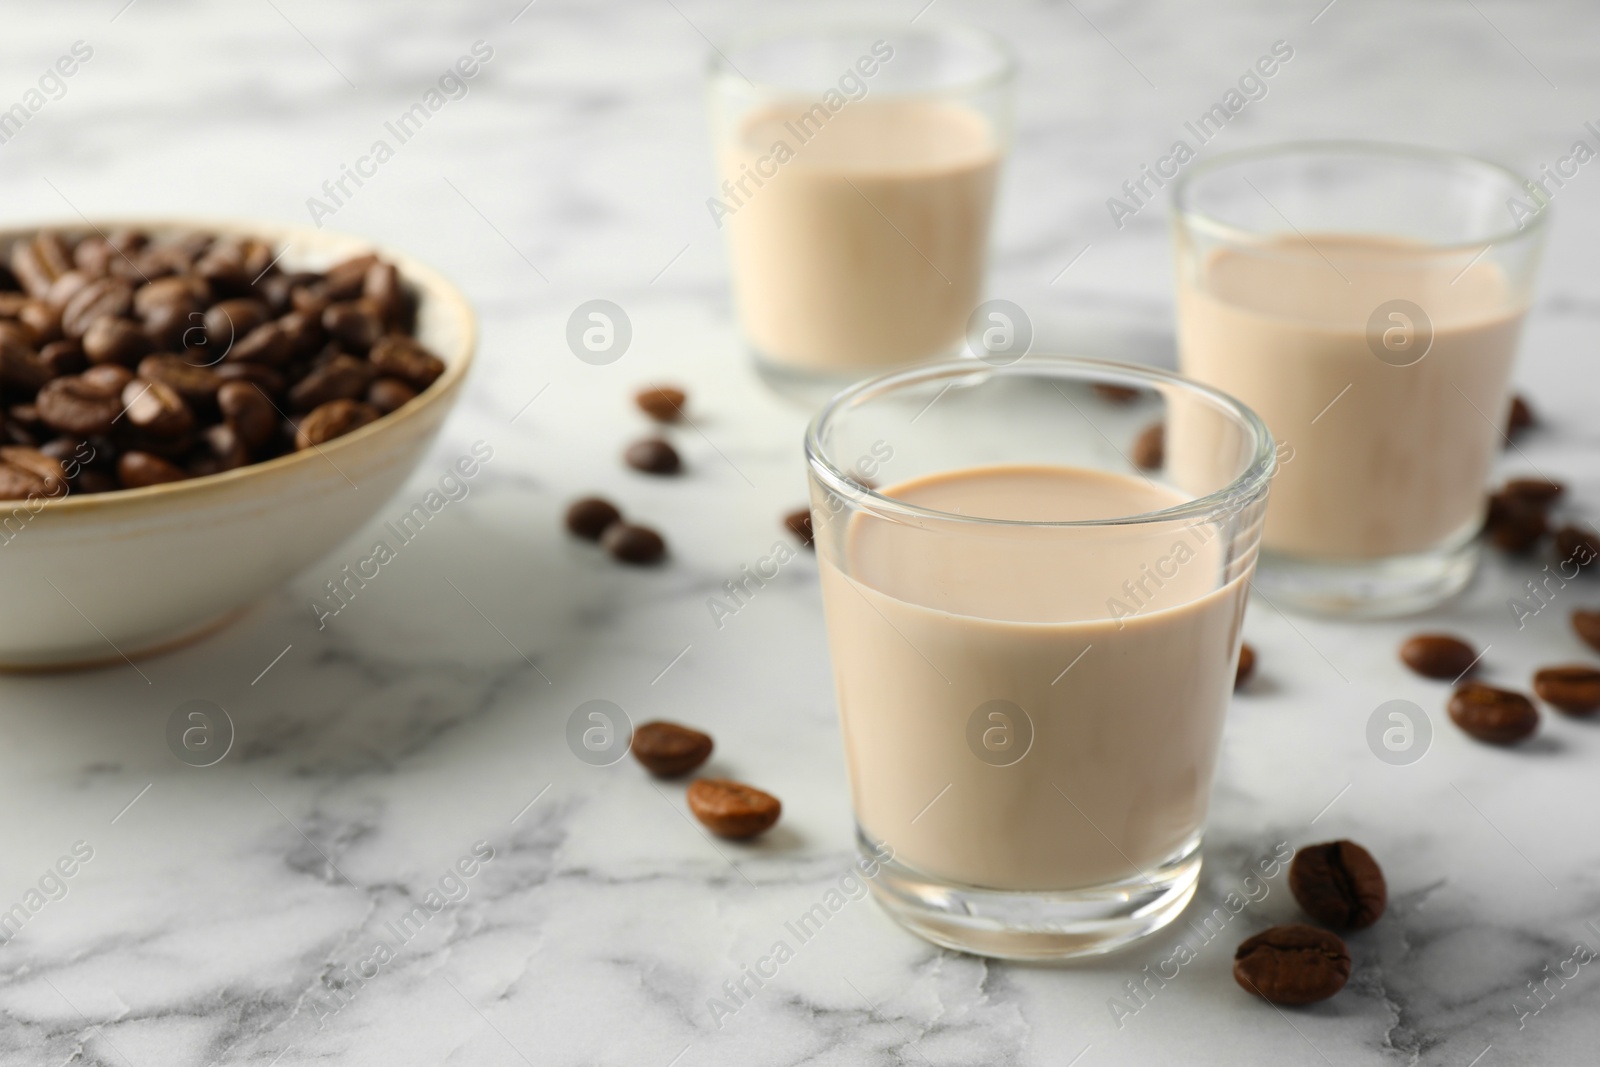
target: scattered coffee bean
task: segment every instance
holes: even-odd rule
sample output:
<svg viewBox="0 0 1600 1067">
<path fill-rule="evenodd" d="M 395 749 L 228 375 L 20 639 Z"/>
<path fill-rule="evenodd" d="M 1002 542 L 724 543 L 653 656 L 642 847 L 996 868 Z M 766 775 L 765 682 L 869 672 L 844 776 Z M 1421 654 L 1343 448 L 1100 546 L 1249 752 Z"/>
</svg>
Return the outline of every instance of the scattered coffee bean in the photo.
<svg viewBox="0 0 1600 1067">
<path fill-rule="evenodd" d="M 1400 658 L 1404 664 L 1417 673 L 1429 678 L 1450 681 L 1456 680 L 1472 666 L 1478 655 L 1469 644 L 1451 634 L 1417 634 L 1404 642 L 1399 651 Z"/>
<path fill-rule="evenodd" d="M 1344 987 L 1351 971 L 1351 958 L 1342 940 L 1334 934 L 1314 927 L 1296 924 L 1273 927 L 1244 941 L 1236 951 L 1233 971 L 1237 983 L 1246 990 L 1280 1005 L 1306 1005 L 1330 998 Z"/>
<path fill-rule="evenodd" d="M 636 442 L 628 447 L 624 454 L 625 461 L 631 467 L 642 472 L 658 475 L 668 475 L 676 473 L 681 469 L 681 461 L 677 452 L 669 442 L 659 438 L 650 438 Z"/>
<path fill-rule="evenodd" d="M 713 833 L 722 837 L 737 839 L 750 838 L 771 828 L 779 819 L 782 805 L 778 799 L 760 790 L 734 781 L 717 779 L 696 779 L 687 790 L 687 802 L 695 817 Z"/>
<path fill-rule="evenodd" d="M 600 544 L 612 557 L 621 562 L 633 565 L 651 565 L 660 561 L 666 553 L 666 546 L 662 537 L 649 527 L 618 521 L 609 525 L 601 535 Z"/>
<path fill-rule="evenodd" d="M 784 519 L 785 526 L 799 539 L 803 547 L 814 550 L 814 533 L 812 512 L 809 508 L 803 508 L 790 513 Z"/>
<path fill-rule="evenodd" d="M 1162 467 L 1164 460 L 1164 423 L 1156 422 L 1147 427 L 1134 441 L 1131 458 L 1134 464 L 1142 470 L 1156 470 Z"/>
<path fill-rule="evenodd" d="M 1291 892 L 1304 911 L 1319 923 L 1338 929 L 1362 929 L 1372 925 L 1384 912 L 1387 899 L 1386 883 L 1380 868 L 1367 850 L 1351 841 L 1341 840 L 1301 848 L 1296 853 L 1290 867 L 1289 882 Z"/>
<path fill-rule="evenodd" d="M 1511 745 L 1532 736 L 1538 728 L 1538 712 L 1530 700 L 1522 694 L 1489 686 L 1481 683 L 1470 682 L 1457 689 L 1450 699 L 1448 709 L 1451 719 L 1462 729 L 1477 740 L 1496 745 Z"/>
<path fill-rule="evenodd" d="M 1548 530 L 1548 520 L 1542 507 L 1525 499 L 1508 494 L 1503 491 L 1490 496 L 1485 525 L 1486 532 L 1492 542 L 1501 550 L 1510 553 L 1523 553 L 1532 549 Z"/>
<path fill-rule="evenodd" d="M 645 723 L 634 730 L 630 749 L 636 759 L 657 777 L 674 777 L 686 774 L 703 764 L 714 748 L 712 737 L 702 732 L 666 721 Z"/>
<path fill-rule="evenodd" d="M 1520 394 L 1514 394 L 1511 402 L 1506 433 L 1507 439 L 1513 439 L 1537 424 L 1537 418 L 1531 407 Z"/>
<path fill-rule="evenodd" d="M 1094 392 L 1102 399 L 1113 404 L 1124 405 L 1132 403 L 1142 395 L 1142 389 L 1108 383 L 1094 383 L 1093 388 Z"/>
<path fill-rule="evenodd" d="M 590 541 L 599 541 L 603 533 L 622 518 L 620 511 L 608 501 L 598 497 L 588 497 L 575 501 L 566 511 L 565 521 L 567 528 L 572 534 Z"/>
<path fill-rule="evenodd" d="M 686 392 L 680 388 L 669 386 L 656 386 L 640 390 L 635 396 L 635 402 L 642 411 L 657 421 L 665 423 L 675 422 L 681 419 L 686 400 Z"/>
<path fill-rule="evenodd" d="M 1237 665 L 1234 687 L 1236 691 L 1247 682 L 1253 674 L 1256 662 L 1256 655 L 1252 647 L 1247 643 L 1241 643 L 1239 657 Z"/>
<path fill-rule="evenodd" d="M 1566 486 L 1562 483 L 1540 477 L 1509 479 L 1502 488 L 1501 492 L 1536 507 L 1546 509 L 1564 495 Z"/>
<path fill-rule="evenodd" d="M 1580 570 L 1593 566 L 1600 557 L 1600 538 L 1593 530 L 1573 525 L 1567 525 L 1557 530 L 1554 539 L 1558 559 L 1564 563 L 1569 561 Z"/>
<path fill-rule="evenodd" d="M 1586 715 L 1600 709 L 1600 671 L 1586 666 L 1575 665 L 1543 668 L 1537 671 L 1533 680 L 1534 691 L 1539 698 L 1567 714 Z M 0 449 L 0 456 L 6 450 Z"/>
<path fill-rule="evenodd" d="M 1597 652 L 1600 652 L 1600 611 L 1589 611 L 1580 609 L 1574 611 L 1571 617 L 1572 628 L 1579 638 Z"/>
</svg>

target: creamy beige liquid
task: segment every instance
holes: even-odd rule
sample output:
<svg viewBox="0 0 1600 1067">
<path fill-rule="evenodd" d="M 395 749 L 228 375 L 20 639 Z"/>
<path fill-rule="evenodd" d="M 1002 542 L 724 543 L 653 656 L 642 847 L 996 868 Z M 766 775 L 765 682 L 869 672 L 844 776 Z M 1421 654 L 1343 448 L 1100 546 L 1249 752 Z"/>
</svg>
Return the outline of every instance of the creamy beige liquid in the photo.
<svg viewBox="0 0 1600 1067">
<path fill-rule="evenodd" d="M 940 522 L 912 526 L 858 512 L 839 541 L 819 537 L 828 627 L 855 809 L 865 832 L 892 845 L 897 859 L 929 875 L 970 885 L 1017 890 L 1077 888 L 1135 878 L 1191 843 L 1203 824 L 1233 674 L 1249 569 L 1224 584 L 1223 539 L 1210 528 L 1168 523 L 1068 530 Z M 967 469 L 916 479 L 884 491 L 891 497 L 937 510 L 998 519 L 1062 521 L 1120 517 L 1169 508 L 1186 498 L 1139 479 L 1066 467 L 1000 466 Z M 1010 701 L 1032 722 L 1032 748 L 1008 767 L 984 762 L 969 745 L 969 722 L 975 710 L 993 700 Z"/>
<path fill-rule="evenodd" d="M 808 117 L 798 108 L 761 110 L 746 118 L 735 142 L 722 152 L 723 177 L 734 186 L 729 226 L 737 295 L 746 336 L 766 359 L 801 368 L 833 373 L 908 362 L 952 351 L 960 343 L 967 319 L 979 299 L 1000 148 L 986 118 L 970 108 L 947 103 L 867 99 L 847 104 L 830 116 L 820 107 Z"/>
<path fill-rule="evenodd" d="M 1418 245 L 1382 238 L 1310 234 L 1318 256 L 1299 238 L 1284 240 L 1285 255 L 1256 255 L 1226 250 L 1211 254 L 1197 279 L 1180 270 L 1178 294 L 1179 341 L 1183 373 L 1231 394 L 1260 414 L 1285 452 L 1272 487 L 1263 542 L 1268 549 L 1312 559 L 1357 560 L 1428 551 L 1469 533 L 1481 521 L 1485 485 L 1507 409 L 1509 376 L 1525 308 L 1511 293 L 1502 270 L 1492 262 L 1422 257 Z M 1377 358 L 1367 341 L 1367 321 L 1380 304 L 1403 298 L 1421 307 L 1432 322 L 1433 344 L 1419 363 L 1395 367 Z"/>
</svg>

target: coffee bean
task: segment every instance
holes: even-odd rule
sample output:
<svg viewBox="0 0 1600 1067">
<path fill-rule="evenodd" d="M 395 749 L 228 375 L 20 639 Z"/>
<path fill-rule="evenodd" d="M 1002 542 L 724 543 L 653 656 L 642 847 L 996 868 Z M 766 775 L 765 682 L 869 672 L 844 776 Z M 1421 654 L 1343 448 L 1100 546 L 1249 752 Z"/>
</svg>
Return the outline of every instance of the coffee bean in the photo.
<svg viewBox="0 0 1600 1067">
<path fill-rule="evenodd" d="M 0 499 L 5 501 L 37 499 L 48 495 L 44 481 L 28 470 L 5 462 L 0 462 Z"/>
<path fill-rule="evenodd" d="M 651 565 L 659 562 L 667 552 L 664 540 L 656 531 L 644 526 L 618 521 L 611 524 L 603 531 L 600 541 L 602 547 L 614 558 L 621 562 L 633 565 Z"/>
<path fill-rule="evenodd" d="M 381 315 L 375 308 L 361 301 L 330 304 L 323 312 L 321 322 L 324 329 L 351 350 L 366 354 L 383 335 L 383 323 Z"/>
<path fill-rule="evenodd" d="M 206 475 L 239 468 L 251 463 L 251 452 L 237 431 L 231 424 L 225 422 L 207 426 L 201 435 L 202 450 L 190 460 L 189 468 L 191 473 L 197 475 Z"/>
<path fill-rule="evenodd" d="M 42 231 L 31 238 L 17 241 L 12 247 L 10 258 L 11 271 L 29 294 L 42 299 L 57 278 L 72 269 L 72 261 L 64 241 L 59 235 L 49 231 Z"/>
<path fill-rule="evenodd" d="M 90 276 L 74 268 L 56 279 L 44 297 L 45 302 L 57 309 L 61 309 L 82 289 L 92 280 Z"/>
<path fill-rule="evenodd" d="M 1473 665 L 1478 655 L 1468 643 L 1452 635 L 1432 633 L 1415 635 L 1404 642 L 1398 652 L 1402 662 L 1417 673 L 1429 678 L 1455 681 Z"/>
<path fill-rule="evenodd" d="M 133 310 L 133 288 L 126 282 L 113 278 L 103 278 L 89 282 L 76 292 L 65 305 L 61 317 L 62 331 L 68 338 L 77 339 L 82 338 L 91 324 L 103 317 L 122 318 Z"/>
<path fill-rule="evenodd" d="M 1533 548 L 1548 530 L 1548 522 L 1542 507 L 1528 500 L 1503 492 L 1491 495 L 1484 527 L 1491 541 L 1501 550 L 1511 553 L 1524 553 Z"/>
<path fill-rule="evenodd" d="M 1537 731 L 1539 717 L 1536 708 L 1525 695 L 1470 681 L 1456 690 L 1448 705 L 1450 717 L 1459 727 L 1479 741 L 1497 745 L 1512 745 L 1529 737 Z"/>
<path fill-rule="evenodd" d="M 681 461 L 677 452 L 668 441 L 658 438 L 651 438 L 638 441 L 628 447 L 624 454 L 625 462 L 631 467 L 642 472 L 658 475 L 668 475 L 677 473 L 681 468 Z"/>
<path fill-rule="evenodd" d="M 1164 460 L 1164 422 L 1156 422 L 1147 427 L 1134 441 L 1131 456 L 1133 463 L 1142 470 L 1156 470 L 1162 467 Z"/>
<path fill-rule="evenodd" d="M 380 262 L 375 255 L 366 254 L 343 261 L 328 270 L 321 284 L 326 296 L 333 301 L 343 301 L 355 299 L 363 290 L 367 273 L 373 265 Z"/>
<path fill-rule="evenodd" d="M 42 345 L 61 338 L 60 311 L 41 300 L 30 300 L 23 307 L 18 316 L 19 322 L 30 331 L 35 345 Z"/>
<path fill-rule="evenodd" d="M 367 360 L 344 354 L 339 354 L 314 368 L 288 391 L 288 399 L 292 409 L 306 411 L 336 400 L 363 397 L 377 372 Z"/>
<path fill-rule="evenodd" d="M 236 298 L 219 302 L 206 311 L 203 318 L 206 344 L 216 351 L 217 357 L 271 319 L 271 311 L 264 302 L 253 298 Z"/>
<path fill-rule="evenodd" d="M 417 390 L 399 378 L 383 377 L 372 382 L 367 391 L 366 400 L 381 412 L 387 414 L 399 408 L 417 396 Z"/>
<path fill-rule="evenodd" d="M 43 495 L 56 496 L 66 491 L 67 475 L 59 460 L 43 451 L 27 447 L 3 446 L 0 450 L 0 462 L 22 469 L 41 481 Z"/>
<path fill-rule="evenodd" d="M 741 839 L 753 837 L 771 828 L 781 816 L 781 803 L 776 797 L 742 783 L 719 779 L 696 779 L 687 790 L 687 802 L 695 817 L 715 835 L 726 838 Z"/>
<path fill-rule="evenodd" d="M 380 339 L 372 347 L 369 358 L 380 374 L 401 379 L 420 391 L 427 388 L 446 370 L 443 361 L 410 338 L 391 334 Z"/>
<path fill-rule="evenodd" d="M 221 382 L 242 381 L 257 385 L 263 393 L 269 396 L 280 396 L 286 391 L 287 383 L 283 374 L 273 368 L 253 363 L 239 363 L 228 361 L 211 368 Z"/>
<path fill-rule="evenodd" d="M 1506 433 L 1507 439 L 1514 439 L 1525 431 L 1534 427 L 1537 423 L 1537 418 L 1533 410 L 1526 400 L 1519 394 L 1514 394 L 1512 398 L 1509 413 Z"/>
<path fill-rule="evenodd" d="M 119 458 L 117 468 L 119 480 L 124 488 L 137 488 L 185 480 L 189 477 L 185 471 L 161 457 L 142 451 L 127 451 Z"/>
<path fill-rule="evenodd" d="M 84 383 L 109 393 L 120 394 L 126 384 L 134 378 L 134 373 L 125 366 L 114 364 L 92 366 L 79 376 Z"/>
<path fill-rule="evenodd" d="M 1571 617 L 1572 628 L 1579 638 L 1597 652 L 1600 652 L 1600 611 L 1589 611 L 1580 609 L 1574 611 Z"/>
<path fill-rule="evenodd" d="M 1380 868 L 1367 850 L 1351 841 L 1341 840 L 1301 848 L 1296 853 L 1290 867 L 1289 883 L 1292 894 L 1303 910 L 1319 923 L 1338 929 L 1363 929 L 1372 925 L 1384 912 L 1387 899 L 1386 883 Z"/>
<path fill-rule="evenodd" d="M 1568 525 L 1556 530 L 1554 541 L 1558 560 L 1564 563 L 1570 562 L 1580 570 L 1592 566 L 1600 556 L 1600 538 L 1593 530 L 1573 525 Z"/>
<path fill-rule="evenodd" d="M 278 417 L 277 409 L 254 382 L 233 380 L 224 382 L 217 391 L 217 404 L 227 423 L 232 425 L 245 445 L 252 450 L 262 449 L 277 433 Z"/>
<path fill-rule="evenodd" d="M 51 367 L 33 349 L 10 338 L 0 338 L 0 384 L 28 393 L 35 392 L 55 376 Z"/>
<path fill-rule="evenodd" d="M 611 526 L 621 520 L 621 512 L 608 501 L 597 497 L 588 497 L 575 501 L 566 511 L 565 521 L 567 529 L 576 536 L 593 541 L 599 541 L 603 533 Z"/>
<path fill-rule="evenodd" d="M 301 419 L 295 433 L 295 448 L 299 450 L 320 445 L 364 426 L 380 417 L 380 413 L 369 404 L 349 399 L 338 399 L 317 407 Z"/>
<path fill-rule="evenodd" d="M 1256 656 L 1252 647 L 1247 643 L 1241 643 L 1234 685 L 1235 691 L 1243 686 L 1253 674 L 1256 663 Z"/>
<path fill-rule="evenodd" d="M 80 373 L 88 367 L 88 362 L 81 344 L 76 341 L 61 340 L 47 344 L 39 352 L 39 357 L 49 368 L 52 376 L 57 377 Z"/>
<path fill-rule="evenodd" d="M 391 327 L 402 327 L 406 325 L 409 300 L 397 270 L 390 264 L 375 261 L 366 271 L 363 278 L 362 299 L 378 312 L 384 324 Z"/>
<path fill-rule="evenodd" d="M 1108 383 L 1094 383 L 1093 390 L 1101 399 L 1109 403 L 1120 405 L 1130 404 L 1138 399 L 1142 395 L 1143 391 L 1137 388 Z"/>
<path fill-rule="evenodd" d="M 293 337 L 283 324 L 290 317 L 286 316 L 284 320 L 262 324 L 252 330 L 237 341 L 224 353 L 219 352 L 211 356 L 208 362 L 213 362 L 225 356 L 228 362 L 276 366 L 285 363 L 291 358 L 295 347 Z"/>
<path fill-rule="evenodd" d="M 194 424 L 193 414 L 176 391 L 163 383 L 136 377 L 126 384 L 121 395 L 127 421 L 132 426 L 159 437 L 175 437 L 192 429 Z"/>
<path fill-rule="evenodd" d="M 1246 940 L 1236 950 L 1233 972 L 1237 983 L 1243 988 L 1276 1004 L 1296 1006 L 1314 1003 L 1331 997 L 1344 987 L 1351 971 L 1351 958 L 1342 940 L 1332 933 L 1309 926 L 1296 924 L 1273 927 Z"/>
<path fill-rule="evenodd" d="M 39 392 L 36 402 L 40 418 L 56 432 L 85 436 L 109 433 L 121 412 L 120 389 L 108 389 L 80 375 L 55 379 L 47 383 Z"/>
<path fill-rule="evenodd" d="M 712 738 L 707 734 L 671 722 L 657 721 L 644 724 L 635 729 L 630 748 L 636 759 L 657 777 L 675 777 L 689 773 L 706 761 L 714 748 Z"/>
<path fill-rule="evenodd" d="M 1580 665 L 1543 668 L 1537 671 L 1533 680 L 1534 691 L 1540 699 L 1566 713 L 1574 715 L 1586 715 L 1600 709 L 1600 670 Z"/>
<path fill-rule="evenodd" d="M 784 524 L 800 541 L 803 547 L 814 550 L 814 532 L 812 511 L 808 508 L 803 508 L 790 513 L 784 518 Z"/>
<path fill-rule="evenodd" d="M 1540 477 L 1509 479 L 1502 488 L 1502 493 L 1533 506 L 1546 509 L 1563 495 L 1566 487 L 1563 483 Z"/>
<path fill-rule="evenodd" d="M 207 405 L 214 402 L 222 380 L 211 368 L 193 366 L 180 357 L 169 354 L 154 354 L 146 357 L 139 362 L 137 370 L 138 377 L 163 383 L 173 389 L 190 405 Z"/>
<path fill-rule="evenodd" d="M 686 401 L 686 394 L 684 390 L 671 386 L 656 386 L 642 389 L 634 396 L 636 404 L 645 414 L 659 422 L 668 423 L 680 421 Z"/>
<path fill-rule="evenodd" d="M 131 320 L 107 316 L 98 319 L 91 323 L 81 339 L 82 349 L 91 363 L 113 363 L 130 364 L 150 350 L 151 343 L 145 331 Z"/>
</svg>

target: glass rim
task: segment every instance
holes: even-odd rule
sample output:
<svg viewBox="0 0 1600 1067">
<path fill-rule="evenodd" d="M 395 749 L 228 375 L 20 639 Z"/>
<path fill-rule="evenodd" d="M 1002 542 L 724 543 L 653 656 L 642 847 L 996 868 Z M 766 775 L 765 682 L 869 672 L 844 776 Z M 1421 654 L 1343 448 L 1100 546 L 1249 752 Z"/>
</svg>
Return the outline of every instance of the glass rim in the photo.
<svg viewBox="0 0 1600 1067">
<path fill-rule="evenodd" d="M 775 96 L 825 91 L 829 86 L 787 87 L 748 76 L 734 66 L 728 55 L 753 46 L 785 40 L 819 39 L 833 33 L 844 31 L 879 32 L 886 37 L 890 35 L 908 36 L 907 31 L 900 23 L 869 19 L 842 19 L 828 21 L 779 23 L 735 34 L 721 47 L 712 43 L 705 70 L 712 81 L 731 81 L 748 90 Z M 977 77 L 940 86 L 914 90 L 889 90 L 882 95 L 909 96 L 968 95 L 1005 85 L 1015 80 L 1019 67 L 1017 55 L 1006 40 L 994 32 L 966 24 L 933 21 L 910 29 L 910 35 L 933 39 L 965 39 L 992 53 L 993 69 Z"/>
<path fill-rule="evenodd" d="M 1408 143 L 1355 139 L 1311 139 L 1256 146 L 1222 153 L 1200 163 L 1173 179 L 1171 212 L 1176 224 L 1239 244 L 1253 244 L 1280 231 L 1271 232 L 1234 225 L 1191 206 L 1193 189 L 1201 179 L 1238 164 L 1280 156 L 1334 154 L 1443 163 L 1492 174 L 1509 182 L 1521 194 L 1529 196 L 1537 204 L 1533 216 L 1520 228 L 1513 226 L 1473 240 L 1446 243 L 1429 242 L 1416 249 L 1417 256 L 1452 256 L 1540 236 L 1546 226 L 1552 203 L 1542 192 L 1531 190 L 1526 177 L 1497 162 L 1463 152 Z"/>
<path fill-rule="evenodd" d="M 1251 409 L 1228 394 L 1170 371 L 1147 365 L 1060 355 L 1030 356 L 1001 367 L 966 357 L 905 367 L 855 383 L 831 397 L 809 423 L 803 440 L 809 472 L 828 490 L 885 518 L 935 521 L 983 526 L 1050 529 L 1096 528 L 1166 523 L 1190 519 L 1204 521 L 1239 509 L 1265 492 L 1276 469 L 1276 444 L 1264 421 Z M 1219 489 L 1165 509 L 1103 519 L 1056 521 L 1002 519 L 943 511 L 901 501 L 861 483 L 832 461 L 822 443 L 822 434 L 835 417 L 865 401 L 942 378 L 972 378 L 975 385 L 994 377 L 1074 378 L 1085 381 L 1148 387 L 1166 386 L 1199 396 L 1231 415 L 1255 445 L 1247 468 Z"/>
</svg>

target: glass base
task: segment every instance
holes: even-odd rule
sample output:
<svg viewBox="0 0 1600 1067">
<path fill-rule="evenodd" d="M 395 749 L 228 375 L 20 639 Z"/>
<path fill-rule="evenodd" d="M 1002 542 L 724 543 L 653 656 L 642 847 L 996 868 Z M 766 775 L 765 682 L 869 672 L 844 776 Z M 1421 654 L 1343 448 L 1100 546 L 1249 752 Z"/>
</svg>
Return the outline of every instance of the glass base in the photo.
<svg viewBox="0 0 1600 1067">
<path fill-rule="evenodd" d="M 1465 587 L 1476 570 L 1480 549 L 1477 539 L 1469 537 L 1456 546 L 1432 552 L 1367 561 L 1312 561 L 1262 550 L 1253 585 L 1272 606 L 1326 616 L 1344 618 L 1382 618 L 1417 614 L 1439 605 Z"/>
<path fill-rule="evenodd" d="M 1018 960 L 1059 960 L 1107 953 L 1156 932 L 1177 919 L 1195 893 L 1201 864 L 1199 835 L 1168 860 L 1127 880 L 1096 886 L 1054 891 L 1007 891 L 963 885 L 929 877 L 891 858 L 884 863 L 865 833 L 858 827 L 858 849 L 863 859 L 879 865 L 879 874 L 869 881 L 875 898 L 896 920 L 916 934 L 940 946 L 982 956 Z"/>
</svg>

